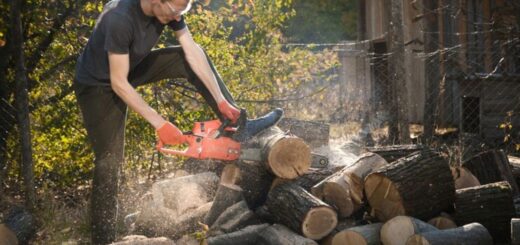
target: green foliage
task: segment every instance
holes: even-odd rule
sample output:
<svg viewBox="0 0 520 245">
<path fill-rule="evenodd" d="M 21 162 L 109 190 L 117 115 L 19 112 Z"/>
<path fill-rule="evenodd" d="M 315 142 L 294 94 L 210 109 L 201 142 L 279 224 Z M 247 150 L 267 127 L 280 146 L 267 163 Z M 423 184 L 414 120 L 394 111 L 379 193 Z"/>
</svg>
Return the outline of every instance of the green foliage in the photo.
<svg viewBox="0 0 520 245">
<path fill-rule="evenodd" d="M 28 1 L 24 9 L 24 22 L 26 26 L 26 51 L 27 63 L 38 61 L 29 74 L 31 87 L 30 94 L 32 131 L 35 172 L 40 184 L 50 187 L 76 186 L 90 180 L 93 157 L 71 87 L 76 57 L 84 46 L 103 5 L 103 1 Z M 274 98 L 282 99 L 300 93 L 302 88 L 314 88 L 331 77 L 327 72 L 338 64 L 336 56 L 331 52 L 325 51 L 317 53 L 297 48 L 288 49 L 283 46 L 284 36 L 282 31 L 288 20 L 295 15 L 290 0 L 275 0 L 249 1 L 230 0 L 205 8 L 196 5 L 187 17 L 188 25 L 196 40 L 209 55 L 240 106 L 245 107 L 252 117 L 271 108 L 278 103 L 270 101 Z M 193 122 L 217 118 L 199 95 L 189 90 L 190 84 L 182 80 L 162 82 L 138 89 L 146 101 L 183 130 L 190 130 Z M 146 170 L 155 151 L 155 131 L 147 122 L 130 111 L 126 132 L 126 168 L 132 171 Z M 9 138 L 9 162 L 17 163 L 19 151 L 17 137 L 14 131 Z M 68 14 L 64 23 L 52 36 L 52 42 L 43 50 L 39 44 L 48 36 L 59 17 Z M 167 30 L 156 47 L 163 47 L 177 43 L 171 32 Z M 0 21 L 0 33 L 6 33 L 5 22 Z M 7 73 L 12 85 L 12 67 Z M 6 5 L 2 2 L 0 9 L 6 9 Z M 246 101 L 258 101 L 266 103 L 251 103 Z"/>
</svg>

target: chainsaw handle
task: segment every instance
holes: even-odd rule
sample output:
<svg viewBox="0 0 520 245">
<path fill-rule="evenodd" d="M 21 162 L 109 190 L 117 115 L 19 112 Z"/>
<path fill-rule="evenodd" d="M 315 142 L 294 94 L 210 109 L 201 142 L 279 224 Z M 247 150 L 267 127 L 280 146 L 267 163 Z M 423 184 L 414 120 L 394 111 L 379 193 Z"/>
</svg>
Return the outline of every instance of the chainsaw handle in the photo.
<svg viewBox="0 0 520 245">
<path fill-rule="evenodd" d="M 189 146 L 184 150 L 177 150 L 173 149 L 165 148 L 163 142 L 159 140 L 157 143 L 156 147 L 159 152 L 167 154 L 184 156 L 187 157 L 197 157 L 199 153 L 196 150 L 194 146 L 195 146 L 196 137 L 192 135 L 184 135 L 186 142 Z"/>
</svg>

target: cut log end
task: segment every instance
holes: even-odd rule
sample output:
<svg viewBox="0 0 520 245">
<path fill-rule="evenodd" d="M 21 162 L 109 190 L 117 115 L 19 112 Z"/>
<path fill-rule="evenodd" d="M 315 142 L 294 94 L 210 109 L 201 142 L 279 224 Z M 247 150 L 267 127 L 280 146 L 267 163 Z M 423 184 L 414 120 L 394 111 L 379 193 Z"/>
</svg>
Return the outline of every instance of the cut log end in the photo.
<svg viewBox="0 0 520 245">
<path fill-rule="evenodd" d="M 451 219 L 447 217 L 438 216 L 440 217 L 436 217 L 429 220 L 428 223 L 436 227 L 441 230 L 446 229 L 456 228 L 457 226 L 455 222 Z"/>
<path fill-rule="evenodd" d="M 405 244 L 408 238 L 412 235 L 417 233 L 417 229 L 416 225 L 412 219 L 412 218 L 405 216 L 398 216 L 388 221 L 382 226 L 381 231 L 381 242 L 384 244 L 392 245 Z"/>
<path fill-rule="evenodd" d="M 268 162 L 270 170 L 277 176 L 286 179 L 293 179 L 303 174 L 310 168 L 311 162 L 311 152 L 309 147 L 302 139 L 294 137 L 285 137 L 274 144 L 271 148 L 268 157 Z"/>
<path fill-rule="evenodd" d="M 304 236 L 314 240 L 317 240 L 322 238 L 329 234 L 336 226 L 338 222 L 337 215 L 335 211 L 332 208 L 323 206 L 325 207 L 317 207 L 310 210 L 307 214 L 302 224 L 302 232 Z"/>
<path fill-rule="evenodd" d="M 343 186 L 344 182 L 340 182 L 338 183 L 334 182 L 330 182 L 324 185 L 323 192 L 323 198 L 325 202 L 337 208 L 338 212 L 341 217 L 348 217 L 353 213 L 354 207 L 353 203 L 350 197 L 350 192 L 348 187 Z"/>
<path fill-rule="evenodd" d="M 406 245 L 430 245 L 430 244 L 424 237 L 419 234 L 415 235 L 414 235 L 408 238 L 407 242 L 406 240 Z"/>
<path fill-rule="evenodd" d="M 400 195 L 397 189 L 391 180 L 382 175 L 378 174 L 372 174 L 366 177 L 365 184 L 365 188 L 367 199 L 369 203 L 376 215 L 378 219 L 382 221 L 386 221 L 396 216 L 405 215 L 405 210 L 403 204 L 402 204 Z"/>
<path fill-rule="evenodd" d="M 364 245 L 368 244 L 365 238 L 357 232 L 348 230 L 344 230 L 336 234 L 332 240 L 331 245 L 340 245 L 349 244 Z"/>
</svg>

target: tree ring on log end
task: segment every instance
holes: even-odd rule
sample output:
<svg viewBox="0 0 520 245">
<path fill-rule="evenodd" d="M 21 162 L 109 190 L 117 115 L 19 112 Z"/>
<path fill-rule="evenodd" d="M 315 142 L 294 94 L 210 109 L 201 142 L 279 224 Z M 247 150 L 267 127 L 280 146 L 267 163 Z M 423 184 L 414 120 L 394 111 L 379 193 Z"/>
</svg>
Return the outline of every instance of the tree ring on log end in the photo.
<svg viewBox="0 0 520 245">
<path fill-rule="evenodd" d="M 359 245 L 363 245 L 367 244 L 366 240 L 363 236 L 358 233 L 354 231 L 346 230 L 345 230 L 336 234 L 332 240 L 332 245 L 354 244 Z"/>
<path fill-rule="evenodd" d="M 311 166 L 311 151 L 309 147 L 302 139 L 294 137 L 284 137 L 276 142 L 271 148 L 268 157 L 268 162 L 270 170 L 277 176 L 286 179 L 293 179 L 304 174 Z"/>
<path fill-rule="evenodd" d="M 332 208 L 323 206 L 321 207 L 312 208 L 306 215 L 302 223 L 302 232 L 305 237 L 315 240 L 321 239 L 330 233 L 337 225 L 338 221 L 336 212 Z"/>
<path fill-rule="evenodd" d="M 390 179 L 383 175 L 379 174 L 370 174 L 365 180 L 365 192 L 369 203 L 375 213 L 377 218 L 382 221 L 386 221 L 400 215 L 405 215 L 405 211 L 400 194 L 396 187 Z"/>
<path fill-rule="evenodd" d="M 414 224 L 410 218 L 406 216 L 398 216 L 393 218 L 384 224 L 381 229 L 381 242 L 384 244 L 394 245 L 401 244 L 405 244 L 408 238 L 416 233 Z"/>
<path fill-rule="evenodd" d="M 412 235 L 414 236 L 410 236 L 406 243 L 406 245 L 428 245 L 430 244 L 423 236 L 419 235 Z"/>
</svg>

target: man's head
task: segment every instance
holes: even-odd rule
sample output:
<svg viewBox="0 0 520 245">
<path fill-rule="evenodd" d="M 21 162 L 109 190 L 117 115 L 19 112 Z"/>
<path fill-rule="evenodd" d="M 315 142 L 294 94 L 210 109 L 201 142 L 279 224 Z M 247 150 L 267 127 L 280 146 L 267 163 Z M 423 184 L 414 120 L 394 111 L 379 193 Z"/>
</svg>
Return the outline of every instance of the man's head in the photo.
<svg viewBox="0 0 520 245">
<path fill-rule="evenodd" d="M 152 10 L 153 14 L 161 23 L 165 24 L 173 20 L 179 21 L 181 18 L 181 16 L 190 10 L 193 0 L 151 0 L 152 6 Z"/>
</svg>

